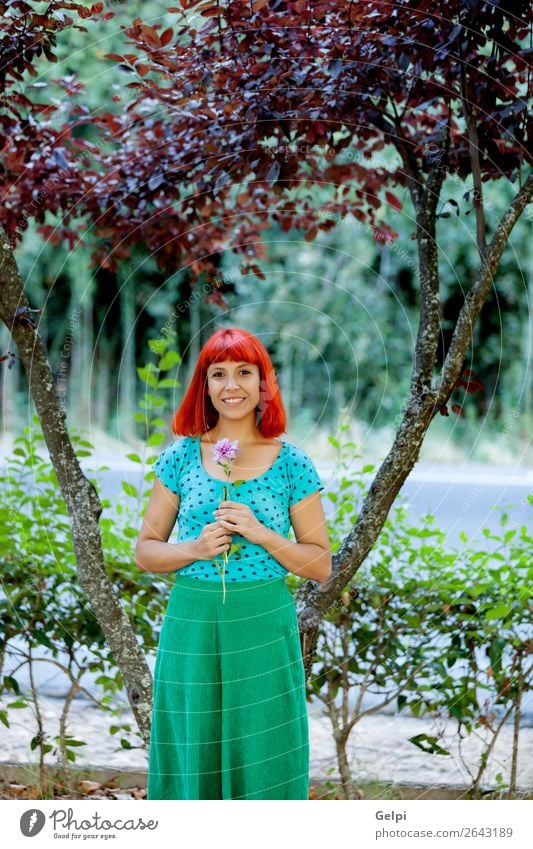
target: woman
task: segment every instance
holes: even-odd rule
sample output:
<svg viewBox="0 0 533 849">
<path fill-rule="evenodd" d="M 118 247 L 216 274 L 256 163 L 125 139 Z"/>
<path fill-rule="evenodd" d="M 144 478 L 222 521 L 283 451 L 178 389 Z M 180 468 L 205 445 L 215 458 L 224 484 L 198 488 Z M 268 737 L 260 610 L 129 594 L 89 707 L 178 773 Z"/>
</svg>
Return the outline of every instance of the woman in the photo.
<svg viewBox="0 0 533 849">
<path fill-rule="evenodd" d="M 269 354 L 256 336 L 237 327 L 217 330 L 202 348 L 189 388 L 172 422 L 173 432 L 185 436 L 164 449 L 154 465 L 156 477 L 135 551 L 138 567 L 154 573 L 176 572 L 160 637 L 154 673 L 154 695 L 148 771 L 148 799 L 308 799 L 309 743 L 304 674 L 295 605 L 284 578 L 288 572 L 323 583 L 331 573 L 331 554 L 320 492 L 324 487 L 309 456 L 292 444 L 274 438 L 285 431 L 285 413 Z M 214 443 L 230 439 L 237 457 L 224 468 L 213 452 Z M 178 543 L 167 542 L 178 517 Z M 297 543 L 286 539 L 292 523 Z"/>
</svg>

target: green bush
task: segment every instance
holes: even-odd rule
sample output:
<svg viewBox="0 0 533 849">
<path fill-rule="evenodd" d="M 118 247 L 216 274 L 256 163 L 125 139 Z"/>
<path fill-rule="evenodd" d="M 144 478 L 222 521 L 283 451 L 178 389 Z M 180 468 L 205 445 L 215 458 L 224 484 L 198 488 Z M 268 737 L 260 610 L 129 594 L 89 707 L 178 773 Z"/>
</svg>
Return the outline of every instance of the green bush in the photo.
<svg viewBox="0 0 533 849">
<path fill-rule="evenodd" d="M 486 740 L 480 762 L 473 768 L 465 763 L 471 778 L 469 792 L 472 798 L 482 792 L 481 782 L 491 750 L 504 723 L 514 716 L 515 730 L 511 769 L 507 784 L 500 773 L 498 789 L 515 793 L 521 707 L 525 691 L 531 690 L 533 641 L 531 622 L 533 574 L 533 541 L 526 526 L 506 530 L 508 516 L 502 513 L 502 535 L 483 533 L 496 544 L 490 551 L 470 549 L 463 533 L 464 549 L 460 552 L 447 550 L 445 534 L 434 526 L 434 517 L 427 516 L 420 527 L 409 524 L 406 508 L 395 505 L 369 557 L 328 611 L 320 627 L 316 659 L 308 685 L 309 693 L 323 701 L 332 724 L 340 775 L 348 799 L 358 797 L 345 749 L 351 729 L 362 717 L 392 704 L 400 711 L 455 721 L 459 739 L 484 728 Z M 339 509 L 329 530 L 336 548 L 358 516 L 355 487 L 363 489 L 358 472 L 353 481 L 343 477 L 338 493 L 328 493 Z M 434 756 L 448 756 L 439 735 L 419 734 L 409 739 L 414 745 Z M 363 696 L 372 695 L 375 703 L 363 710 Z"/>
<path fill-rule="evenodd" d="M 52 463 L 40 455 L 37 447 L 45 443 L 37 415 L 33 417 L 34 426 L 15 439 L 15 447 L 0 480 L 0 560 L 5 578 L 0 604 L 1 634 L 0 693 L 3 697 L 0 721 L 9 728 L 12 711 L 34 705 L 35 731 L 29 743 L 31 751 L 37 750 L 43 783 L 45 757 L 50 751 L 68 777 L 68 763 L 76 761 L 78 748 L 88 744 L 68 734 L 69 712 L 76 694 L 83 693 L 114 717 L 122 713 L 122 678 L 103 633 L 78 582 L 71 536 L 71 522 Z M 143 458 L 131 453 L 128 458 L 144 466 L 142 480 L 149 484 L 144 492 L 123 480 L 124 504 L 100 497 L 104 511 L 99 523 L 106 568 L 136 635 L 147 652 L 155 653 L 168 595 L 168 577 L 143 572 L 135 563 L 134 547 L 154 475 L 151 467 L 159 452 Z M 158 364 L 137 369 L 145 391 L 137 418 L 145 425 L 148 452 L 165 441 L 168 424 L 160 412 L 164 389 L 175 389 L 175 381 L 159 375 L 178 363 L 180 356 L 171 349 L 174 333 L 168 333 L 165 339 L 153 340 L 152 349 L 158 356 Z M 69 681 L 61 717 L 58 735 L 52 735 L 46 727 L 35 681 L 35 661 L 59 668 Z M 109 727 L 112 735 L 120 734 L 120 748 L 145 748 L 138 728 L 118 721 Z M 75 432 L 70 435 L 78 458 L 90 457 L 95 446 Z M 88 672 L 96 676 L 97 697 L 84 686 Z M 24 692 L 18 677 L 24 666 L 30 682 L 30 689 Z M 98 477 L 88 476 L 99 492 L 100 488 Z M 47 651 L 46 657 L 36 657 L 36 652 L 44 647 Z M 97 473 L 110 468 L 101 464 Z M 112 507 L 113 515 L 106 514 Z"/>
</svg>

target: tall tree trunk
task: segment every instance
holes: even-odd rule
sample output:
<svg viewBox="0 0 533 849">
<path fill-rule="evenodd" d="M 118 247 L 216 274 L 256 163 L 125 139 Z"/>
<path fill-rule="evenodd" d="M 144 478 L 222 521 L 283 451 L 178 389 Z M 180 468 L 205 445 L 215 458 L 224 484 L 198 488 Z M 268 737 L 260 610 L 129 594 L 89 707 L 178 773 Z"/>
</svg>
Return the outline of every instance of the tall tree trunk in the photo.
<svg viewBox="0 0 533 849">
<path fill-rule="evenodd" d="M 305 376 L 304 372 L 305 368 L 303 364 L 300 356 L 296 353 L 293 359 L 293 390 L 292 407 L 294 416 L 298 416 L 301 411 L 303 403 L 304 380 Z"/>
<path fill-rule="evenodd" d="M 129 620 L 120 604 L 115 590 L 105 570 L 99 524 L 102 507 L 95 488 L 82 472 L 65 425 L 65 414 L 60 406 L 54 380 L 41 339 L 36 331 L 31 311 L 9 242 L 4 230 L 0 227 L 0 317 L 9 330 L 18 348 L 18 355 L 23 363 L 49 452 L 72 522 L 72 536 L 79 582 L 106 637 L 116 662 L 122 674 L 131 707 L 145 742 L 149 742 L 152 701 L 152 676 Z"/>
<path fill-rule="evenodd" d="M 529 308 L 526 311 L 524 332 L 522 335 L 522 343 L 524 362 L 524 373 L 526 376 L 524 391 L 524 424 L 526 432 L 522 433 L 523 439 L 531 437 L 528 431 L 533 423 L 533 387 L 531 379 L 527 379 L 528 374 L 530 376 L 533 370 L 533 348 L 531 341 L 533 338 L 533 312 L 531 308 L 533 301 L 533 248 L 530 240 L 528 246 L 530 257 L 530 263 L 529 272 L 527 276 L 528 282 L 527 287 Z"/>
<path fill-rule="evenodd" d="M 193 292 L 193 296 L 191 296 L 189 306 L 189 341 L 190 339 L 188 362 L 188 373 L 187 384 L 191 381 L 203 341 L 201 337 L 201 298 Z"/>
<path fill-rule="evenodd" d="M 135 291 L 130 277 L 128 281 L 123 281 L 120 274 L 116 276 L 119 289 L 122 338 L 122 350 L 120 374 L 120 420 L 119 424 L 121 437 L 127 442 L 131 442 L 134 436 L 133 417 L 135 404 L 136 384 L 135 335 Z"/>
<path fill-rule="evenodd" d="M 95 420 L 98 427 L 105 433 L 109 418 L 109 365 L 112 354 L 111 346 L 106 336 L 102 335 L 99 340 L 99 344 L 95 357 L 96 366 L 95 389 Z"/>
</svg>

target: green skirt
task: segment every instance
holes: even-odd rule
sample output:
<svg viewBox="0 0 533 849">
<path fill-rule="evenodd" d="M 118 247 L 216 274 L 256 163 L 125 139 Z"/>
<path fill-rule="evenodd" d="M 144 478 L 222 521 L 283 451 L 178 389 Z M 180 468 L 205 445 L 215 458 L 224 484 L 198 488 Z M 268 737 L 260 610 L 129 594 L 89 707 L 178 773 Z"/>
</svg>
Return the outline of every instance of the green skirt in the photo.
<svg viewBox="0 0 533 849">
<path fill-rule="evenodd" d="M 176 576 L 162 627 L 154 671 L 153 708 L 149 754 L 147 799 L 182 799 L 308 799 L 309 779 L 309 737 L 304 673 L 295 605 L 284 578 L 226 583 L 226 596 L 224 604 L 222 582 Z"/>
</svg>

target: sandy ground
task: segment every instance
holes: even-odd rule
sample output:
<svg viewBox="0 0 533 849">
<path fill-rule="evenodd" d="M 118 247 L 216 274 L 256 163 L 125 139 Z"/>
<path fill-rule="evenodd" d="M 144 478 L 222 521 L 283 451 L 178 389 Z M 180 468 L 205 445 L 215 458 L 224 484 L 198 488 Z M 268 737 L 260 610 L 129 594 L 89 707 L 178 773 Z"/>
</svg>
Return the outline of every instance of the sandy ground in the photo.
<svg viewBox="0 0 533 849">
<path fill-rule="evenodd" d="M 381 714 L 364 717 L 353 729 L 348 746 L 349 758 L 355 780 L 378 780 L 397 784 L 401 783 L 440 787 L 464 787 L 470 784 L 469 770 L 474 774 L 486 739 L 485 734 L 476 732 L 462 742 L 462 759 L 457 748 L 456 723 L 445 723 L 444 747 L 450 751 L 450 755 L 430 755 L 422 751 L 408 739 L 422 733 L 436 736 L 437 726 L 432 720 Z M 126 750 L 120 747 L 120 733 L 115 736 L 108 733 L 109 726 L 117 723 L 117 718 L 107 715 L 85 699 L 76 699 L 71 711 L 68 729 L 71 736 L 87 742 L 87 746 L 77 747 L 78 758 L 74 764 L 119 769 L 147 769 L 146 749 Z M 338 775 L 332 729 L 320 703 L 309 705 L 311 753 L 311 776 L 317 779 L 337 781 Z M 30 741 L 36 732 L 34 718 L 30 708 L 10 711 L 11 728 L 1 727 L 0 761 L 14 765 L 34 762 L 36 758 L 30 747 Z M 508 781 L 511 769 L 512 725 L 506 725 L 500 733 L 482 783 L 484 787 L 495 785 L 498 772 Z M 533 727 L 524 726 L 520 731 L 517 787 L 522 790 L 533 788 Z M 45 727 L 52 736 L 57 734 L 62 700 L 42 696 L 40 700 Z M 136 728 L 131 712 L 125 709 L 121 720 Z M 51 752 L 46 758 L 46 763 L 54 764 L 56 759 Z"/>
</svg>

